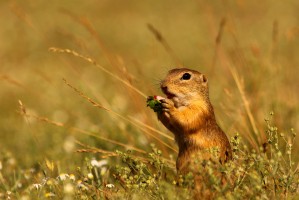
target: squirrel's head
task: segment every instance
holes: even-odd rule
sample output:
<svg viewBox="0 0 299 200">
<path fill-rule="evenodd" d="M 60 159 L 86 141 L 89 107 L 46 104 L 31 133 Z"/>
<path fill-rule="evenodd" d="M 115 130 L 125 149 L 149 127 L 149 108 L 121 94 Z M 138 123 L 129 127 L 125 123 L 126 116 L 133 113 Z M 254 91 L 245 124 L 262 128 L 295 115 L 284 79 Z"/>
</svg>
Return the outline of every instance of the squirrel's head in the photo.
<svg viewBox="0 0 299 200">
<path fill-rule="evenodd" d="M 201 73 L 197 71 L 185 68 L 177 68 L 169 71 L 167 75 L 164 80 L 162 80 L 160 85 L 162 90 L 165 95 L 175 103 L 176 107 L 185 106 L 195 101 L 204 101 L 209 102 L 208 81 L 206 76 Z"/>
</svg>

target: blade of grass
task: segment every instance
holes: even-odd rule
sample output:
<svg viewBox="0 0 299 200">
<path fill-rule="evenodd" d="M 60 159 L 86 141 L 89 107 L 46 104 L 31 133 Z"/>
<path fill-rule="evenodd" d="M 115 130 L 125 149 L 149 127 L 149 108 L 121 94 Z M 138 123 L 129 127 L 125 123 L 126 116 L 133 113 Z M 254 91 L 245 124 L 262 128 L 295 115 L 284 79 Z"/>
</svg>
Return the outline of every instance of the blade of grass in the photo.
<svg viewBox="0 0 299 200">
<path fill-rule="evenodd" d="M 107 74 L 111 76 L 125 85 L 129 88 L 136 92 L 140 95 L 145 98 L 148 96 L 146 95 L 138 89 L 131 84 L 125 80 L 114 74 L 107 69 L 100 65 L 93 59 L 89 57 L 85 56 L 82 55 L 75 51 L 68 49 L 63 49 L 54 47 L 50 47 L 49 50 L 49 51 L 57 53 L 65 53 L 73 55 L 73 56 L 81 58 L 86 61 L 92 64 L 97 68 L 101 70 Z"/>
<path fill-rule="evenodd" d="M 174 138 L 156 129 L 155 129 L 152 127 L 146 124 L 141 121 L 129 116 L 130 119 L 147 128 L 157 133 L 158 133 L 163 136 L 173 141 L 174 141 Z"/>
<path fill-rule="evenodd" d="M 179 58 L 178 57 L 174 52 L 168 43 L 159 31 L 151 24 L 147 24 L 148 29 L 151 31 L 157 40 L 158 41 L 160 42 L 166 51 L 175 62 L 178 66 L 178 67 L 182 67 L 183 65 Z"/>
<path fill-rule="evenodd" d="M 67 85 L 75 91 L 80 96 L 85 99 L 89 102 L 94 106 L 105 110 L 111 113 L 128 122 L 134 125 L 142 130 L 145 130 L 142 127 L 130 119 L 130 117 L 125 117 L 116 112 L 101 105 L 96 102 L 92 99 L 87 96 L 82 92 L 73 86 L 64 79 L 63 80 L 65 83 Z M 162 141 L 162 140 L 146 131 L 145 133 L 149 134 L 150 136 L 154 138 L 158 141 L 163 144 L 167 144 L 166 143 Z M 171 138 L 163 133 L 154 129 L 150 129 L 165 137 L 169 139 L 173 140 L 173 138 Z M 167 145 L 168 147 L 170 146 L 168 145 Z M 172 147 L 171 149 L 173 149 Z M 148 126 L 147 127 L 148 129 Z"/>
<path fill-rule="evenodd" d="M 117 141 L 100 136 L 97 135 L 88 131 L 75 127 L 70 126 L 72 127 L 67 126 L 63 123 L 54 121 L 49 119 L 46 117 L 37 116 L 32 114 L 26 113 L 20 113 L 24 116 L 27 117 L 31 117 L 38 120 L 39 121 L 46 122 L 46 123 L 54 125 L 58 127 L 62 127 L 68 129 L 69 129 L 72 131 L 78 132 L 88 136 L 91 136 L 101 140 L 106 141 L 110 143 L 124 147 L 130 149 L 132 149 L 138 152 L 142 153 L 146 153 L 144 150 L 137 148 L 133 146 L 122 143 Z"/>
<path fill-rule="evenodd" d="M 226 19 L 227 18 L 223 17 L 220 22 L 218 31 L 215 41 L 215 46 L 213 58 L 212 63 L 213 61 L 212 66 L 210 72 L 211 75 L 212 73 L 212 76 L 215 71 L 216 65 L 221 43 L 224 30 L 224 28 L 226 24 Z"/>
<path fill-rule="evenodd" d="M 228 65 L 228 67 L 232 75 L 242 99 L 244 106 L 245 110 L 254 133 L 256 137 L 257 143 L 258 144 L 262 144 L 261 138 L 260 137 L 259 132 L 257 128 L 256 123 L 254 119 L 253 115 L 250 108 L 249 102 L 246 97 L 245 92 L 238 73 L 232 66 Z"/>
<path fill-rule="evenodd" d="M 118 154 L 114 152 L 101 149 L 100 149 L 96 147 L 92 147 L 88 145 L 84 144 L 79 141 L 76 141 L 77 144 L 85 148 L 86 149 L 80 149 L 76 150 L 76 152 L 83 153 L 101 153 L 106 155 L 104 156 L 103 157 L 103 158 L 108 157 L 117 157 L 118 155 Z M 131 154 L 130 154 L 131 157 L 134 158 L 147 162 L 152 162 L 146 157 L 139 156 Z M 171 168 L 175 169 L 175 162 L 172 160 L 167 159 L 163 157 L 161 157 L 161 159 L 169 164 Z M 146 154 L 147 154 L 147 152 L 143 153 Z"/>
</svg>

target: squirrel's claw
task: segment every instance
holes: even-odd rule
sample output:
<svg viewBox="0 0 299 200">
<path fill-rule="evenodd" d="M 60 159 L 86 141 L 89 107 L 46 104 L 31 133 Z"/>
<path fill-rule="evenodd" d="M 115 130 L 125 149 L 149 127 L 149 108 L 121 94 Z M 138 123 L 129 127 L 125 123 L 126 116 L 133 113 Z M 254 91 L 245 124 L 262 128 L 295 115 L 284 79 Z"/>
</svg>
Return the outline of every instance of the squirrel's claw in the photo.
<svg viewBox="0 0 299 200">
<path fill-rule="evenodd" d="M 174 107 L 175 109 L 174 104 L 171 100 L 167 99 L 162 99 L 164 100 L 160 100 L 162 104 L 162 110 L 163 112 L 167 112 L 167 113 L 171 112 L 172 109 L 173 111 Z"/>
</svg>

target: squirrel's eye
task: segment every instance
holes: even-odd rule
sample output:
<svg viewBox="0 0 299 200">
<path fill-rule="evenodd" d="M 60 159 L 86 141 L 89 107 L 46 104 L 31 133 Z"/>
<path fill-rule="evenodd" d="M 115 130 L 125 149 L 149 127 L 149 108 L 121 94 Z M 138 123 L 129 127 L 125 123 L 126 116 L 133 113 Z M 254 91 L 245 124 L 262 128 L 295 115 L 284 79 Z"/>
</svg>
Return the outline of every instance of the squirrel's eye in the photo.
<svg viewBox="0 0 299 200">
<path fill-rule="evenodd" d="M 191 78 L 191 74 L 187 73 L 184 73 L 182 77 L 181 76 L 181 80 L 189 80 Z"/>
</svg>

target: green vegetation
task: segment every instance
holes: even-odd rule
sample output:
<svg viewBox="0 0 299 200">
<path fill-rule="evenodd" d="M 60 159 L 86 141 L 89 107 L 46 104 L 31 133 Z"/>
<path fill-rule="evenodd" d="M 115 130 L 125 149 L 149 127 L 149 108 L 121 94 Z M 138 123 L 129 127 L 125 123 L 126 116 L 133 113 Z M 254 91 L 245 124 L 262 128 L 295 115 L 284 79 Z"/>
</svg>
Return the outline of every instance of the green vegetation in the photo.
<svg viewBox="0 0 299 200">
<path fill-rule="evenodd" d="M 91 149 L 79 150 L 79 152 L 100 153 L 117 157 L 119 161 L 117 165 L 109 164 L 116 162 L 106 159 L 99 160 L 86 158 L 76 170 L 65 173 L 59 172 L 59 167 L 54 162 L 47 160 L 42 164 L 26 170 L 16 170 L 13 166 L 15 158 L 7 153 L 2 155 L 0 164 L 7 167 L 1 168 L 1 180 L 4 184 L 2 189 L 6 191 L 6 196 L 29 199 L 35 198 L 96 199 L 102 198 L 123 199 L 137 199 L 141 198 L 152 199 L 191 199 L 195 194 L 194 176 L 203 180 L 200 190 L 196 190 L 202 198 L 233 199 L 249 199 L 253 197 L 257 199 L 266 199 L 271 198 L 284 199 L 293 198 L 298 193 L 299 181 L 298 163 L 294 163 L 292 147 L 294 143 L 296 134 L 292 129 L 288 135 L 279 134 L 278 130 L 267 118 L 267 131 L 268 141 L 260 147 L 259 151 L 247 147 L 241 140 L 239 133 L 232 137 L 231 142 L 233 150 L 233 160 L 221 166 L 217 161 L 195 160 L 198 164 L 194 174 L 190 173 L 184 176 L 176 176 L 173 164 L 170 160 L 163 158 L 162 151 L 158 150 L 155 145 L 151 145 L 152 150 L 141 157 L 137 156 L 131 151 L 123 152 L 119 151 L 107 153 L 95 148 Z M 285 150 L 280 149 L 284 146 Z"/>
<path fill-rule="evenodd" d="M 162 112 L 162 103 L 153 96 L 149 96 L 147 99 L 147 106 L 151 108 L 151 110 L 152 108 L 154 112 L 158 112 L 156 113 L 158 114 Z"/>
<path fill-rule="evenodd" d="M 286 2 L 258 1 L 189 1 L 167 0 L 162 2 L 144 1 L 90 1 L 82 2 L 53 0 L 49 3 L 16 0 L 0 2 L 1 24 L 0 69 L 0 199 L 192 199 L 194 195 L 215 199 L 299 199 L 298 149 L 296 133 L 299 129 L 298 87 L 299 39 L 297 8 L 299 4 L 296 0 Z M 231 139 L 234 159 L 222 166 L 218 162 L 195 159 L 197 169 L 185 176 L 177 176 L 175 168 L 177 149 L 173 137 L 158 121 L 155 113 L 147 105 L 146 96 L 162 94 L 159 88 L 159 82 L 170 68 L 183 65 L 195 69 L 207 75 L 210 86 L 210 95 L 219 124 Z M 194 183 L 194 179 L 203 183 L 199 186 Z M 156 109 L 154 99 L 150 107 Z M 218 153 L 212 149 L 211 153 Z"/>
</svg>

